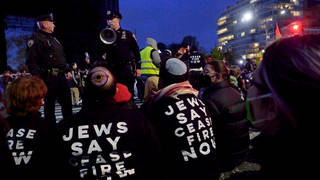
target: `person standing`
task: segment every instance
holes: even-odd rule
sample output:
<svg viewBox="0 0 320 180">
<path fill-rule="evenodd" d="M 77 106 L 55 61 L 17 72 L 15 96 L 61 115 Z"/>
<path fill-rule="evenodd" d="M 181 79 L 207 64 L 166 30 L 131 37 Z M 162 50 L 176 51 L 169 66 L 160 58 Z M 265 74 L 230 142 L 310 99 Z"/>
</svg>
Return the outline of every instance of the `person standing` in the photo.
<svg viewBox="0 0 320 180">
<path fill-rule="evenodd" d="M 80 73 L 76 62 L 73 62 L 72 64 L 72 68 L 71 72 L 72 76 L 71 85 L 71 95 L 72 105 L 75 106 L 79 106 L 80 98 L 80 92 L 79 94 L 81 87 L 81 73 Z"/>
<path fill-rule="evenodd" d="M 63 117 L 66 117 L 72 115 L 72 108 L 70 88 L 67 80 L 65 74 L 67 72 L 68 66 L 63 49 L 62 44 L 51 34 L 54 32 L 55 26 L 53 20 L 53 14 L 48 14 L 42 15 L 37 18 L 37 26 L 39 31 L 33 33 L 31 37 L 27 42 L 27 56 L 26 63 L 30 72 L 33 76 L 37 76 L 43 79 L 46 84 L 48 88 L 48 92 L 46 98 L 45 97 L 44 112 L 45 118 L 56 121 L 55 112 L 55 107 L 56 99 L 61 104 Z"/>
<path fill-rule="evenodd" d="M 146 41 L 146 47 L 142 50 L 140 51 L 141 59 L 141 74 L 140 78 L 143 84 L 142 88 L 140 89 L 141 97 L 144 97 L 144 94 L 146 82 L 149 77 L 154 76 L 158 76 L 153 78 L 158 79 L 159 73 L 159 68 L 161 60 L 158 50 L 157 45 L 157 41 L 152 38 L 147 38 Z"/>
<path fill-rule="evenodd" d="M 108 64 L 109 69 L 110 69 L 117 79 L 117 81 L 127 86 L 131 94 L 134 94 L 134 87 L 135 77 L 139 77 L 141 72 L 140 51 L 135 37 L 133 33 L 127 30 L 122 29 L 120 25 L 120 20 L 123 16 L 118 12 L 112 11 L 108 11 L 107 16 L 109 26 L 110 25 L 111 29 L 115 31 L 116 37 L 115 42 L 108 44 L 103 44 L 99 50 L 99 54 L 103 55 L 106 54 L 106 60 Z"/>
<path fill-rule="evenodd" d="M 145 85 L 146 80 L 150 77 L 153 76 L 158 76 L 159 74 L 159 68 L 161 60 L 160 57 L 157 46 L 157 41 L 152 38 L 147 38 L 146 41 L 146 47 L 142 50 L 140 51 L 141 59 L 141 78 Z"/>
<path fill-rule="evenodd" d="M 188 55 L 186 59 L 188 67 L 189 67 L 189 81 L 190 83 L 195 89 L 200 90 L 199 77 L 203 70 L 206 64 L 206 61 L 204 55 L 198 52 L 198 47 L 195 45 L 193 45 L 190 50 L 190 54 Z"/>
</svg>

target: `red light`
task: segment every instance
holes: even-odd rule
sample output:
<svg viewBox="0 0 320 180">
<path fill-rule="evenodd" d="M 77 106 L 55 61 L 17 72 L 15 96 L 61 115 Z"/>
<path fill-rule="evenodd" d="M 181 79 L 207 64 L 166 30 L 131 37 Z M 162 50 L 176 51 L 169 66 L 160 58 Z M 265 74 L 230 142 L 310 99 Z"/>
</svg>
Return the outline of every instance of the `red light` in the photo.
<svg viewBox="0 0 320 180">
<path fill-rule="evenodd" d="M 293 30 L 298 30 L 299 29 L 299 25 L 293 25 Z"/>
</svg>

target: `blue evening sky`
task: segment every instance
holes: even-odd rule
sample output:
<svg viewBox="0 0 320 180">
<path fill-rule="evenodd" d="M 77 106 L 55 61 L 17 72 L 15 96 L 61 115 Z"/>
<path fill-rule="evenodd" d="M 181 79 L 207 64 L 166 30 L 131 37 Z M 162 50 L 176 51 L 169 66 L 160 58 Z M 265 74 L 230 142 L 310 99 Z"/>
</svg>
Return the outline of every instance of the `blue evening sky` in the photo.
<svg viewBox="0 0 320 180">
<path fill-rule="evenodd" d="M 217 37 L 217 26 L 216 24 L 220 14 L 229 5 L 234 5 L 237 0 L 119 0 L 120 11 L 123 16 L 121 23 L 122 28 L 135 32 L 140 49 L 145 47 L 145 39 L 148 37 L 152 37 L 158 42 L 162 42 L 168 45 L 172 43 L 181 43 L 184 37 L 190 35 L 196 37 L 200 47 L 203 47 L 208 52 L 213 48 L 215 44 L 218 44 Z"/>
</svg>

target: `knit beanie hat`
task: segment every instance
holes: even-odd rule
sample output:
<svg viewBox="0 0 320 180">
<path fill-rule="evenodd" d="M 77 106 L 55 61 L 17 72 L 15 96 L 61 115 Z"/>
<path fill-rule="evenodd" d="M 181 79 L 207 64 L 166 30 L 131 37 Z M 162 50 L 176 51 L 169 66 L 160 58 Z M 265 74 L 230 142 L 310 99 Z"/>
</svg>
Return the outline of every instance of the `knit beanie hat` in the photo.
<svg viewBox="0 0 320 180">
<path fill-rule="evenodd" d="M 90 71 L 86 81 L 87 82 L 85 88 L 85 96 L 92 99 L 97 99 L 109 96 L 113 96 L 115 94 L 116 88 L 115 83 L 116 85 L 115 79 L 111 72 L 107 69 L 104 67 L 95 67 Z"/>
<path fill-rule="evenodd" d="M 162 86 L 166 86 L 175 83 L 177 83 L 185 81 L 188 79 L 188 70 L 187 66 L 182 60 L 175 58 L 170 58 L 163 63 L 161 64 L 160 73 L 159 75 L 160 79 L 159 78 L 160 83 L 163 83 Z"/>
<path fill-rule="evenodd" d="M 167 71 L 169 73 L 173 75 L 178 76 L 183 75 L 187 73 L 187 67 L 185 63 L 179 59 L 175 58 L 171 58 L 167 60 L 165 64 L 165 68 Z"/>
</svg>

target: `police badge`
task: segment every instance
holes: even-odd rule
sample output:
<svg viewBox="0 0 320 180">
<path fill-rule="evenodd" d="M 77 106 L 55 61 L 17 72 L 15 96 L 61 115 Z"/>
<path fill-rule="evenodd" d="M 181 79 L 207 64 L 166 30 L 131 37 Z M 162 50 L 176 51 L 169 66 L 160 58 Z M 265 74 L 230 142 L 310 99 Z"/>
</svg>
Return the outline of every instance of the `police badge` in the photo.
<svg viewBox="0 0 320 180">
<path fill-rule="evenodd" d="M 34 41 L 32 39 L 27 42 L 27 46 L 30 48 L 34 43 Z"/>
<path fill-rule="evenodd" d="M 126 31 L 122 31 L 122 34 L 121 39 L 124 39 L 125 41 L 126 37 Z"/>
</svg>

